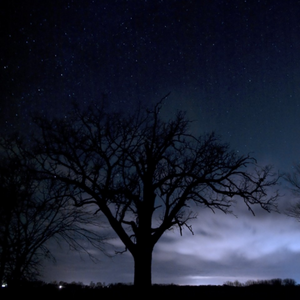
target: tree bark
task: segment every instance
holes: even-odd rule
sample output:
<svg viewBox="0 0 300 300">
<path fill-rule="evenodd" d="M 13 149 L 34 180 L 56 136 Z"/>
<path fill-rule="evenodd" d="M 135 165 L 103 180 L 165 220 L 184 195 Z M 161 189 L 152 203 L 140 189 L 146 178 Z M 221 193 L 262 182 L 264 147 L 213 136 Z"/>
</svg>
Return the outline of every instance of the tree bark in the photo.
<svg viewBox="0 0 300 300">
<path fill-rule="evenodd" d="M 152 257 L 153 247 L 149 244 L 151 243 L 146 241 L 146 242 L 141 243 L 137 243 L 136 251 L 134 255 L 133 254 L 134 260 L 134 286 L 141 288 L 150 288 L 152 284 Z"/>
<path fill-rule="evenodd" d="M 152 215 L 154 210 L 155 194 L 150 186 L 152 176 L 148 176 L 145 180 L 144 189 L 143 193 L 144 197 L 143 201 L 139 203 L 138 212 L 139 219 L 138 222 L 138 229 L 136 233 L 136 241 L 135 250 L 133 254 L 134 260 L 134 286 L 145 289 L 146 288 L 150 288 L 152 284 L 152 254 L 154 246 L 152 234 L 151 235 L 152 227 Z"/>
</svg>

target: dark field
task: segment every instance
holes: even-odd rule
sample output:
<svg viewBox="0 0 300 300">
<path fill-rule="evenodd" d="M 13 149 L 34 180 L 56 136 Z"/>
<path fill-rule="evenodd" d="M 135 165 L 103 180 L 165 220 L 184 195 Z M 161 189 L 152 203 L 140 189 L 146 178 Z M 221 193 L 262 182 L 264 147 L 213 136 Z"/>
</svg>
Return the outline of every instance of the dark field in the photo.
<svg viewBox="0 0 300 300">
<path fill-rule="evenodd" d="M 288 299 L 296 297 L 300 291 L 300 287 L 298 286 L 287 287 L 261 286 L 239 287 L 217 286 L 153 286 L 150 290 L 141 289 L 137 289 L 132 286 L 124 286 L 119 287 L 96 289 L 64 289 L 60 290 L 46 287 L 38 288 L 15 289 L 3 288 L 0 292 L 0 299 L 8 299 L 14 296 L 31 299 L 41 299 L 45 298 L 58 300 L 59 299 L 80 299 L 84 300 L 101 299 L 115 299 L 111 297 L 118 297 L 118 299 L 143 299 L 148 296 L 161 298 L 166 297 L 172 297 L 176 299 L 186 299 L 186 297 L 193 297 L 193 299 L 210 299 L 213 297 L 231 297 L 227 299 L 241 299 L 241 297 L 255 297 L 255 300 L 260 299 L 268 299 L 275 298 Z"/>
</svg>

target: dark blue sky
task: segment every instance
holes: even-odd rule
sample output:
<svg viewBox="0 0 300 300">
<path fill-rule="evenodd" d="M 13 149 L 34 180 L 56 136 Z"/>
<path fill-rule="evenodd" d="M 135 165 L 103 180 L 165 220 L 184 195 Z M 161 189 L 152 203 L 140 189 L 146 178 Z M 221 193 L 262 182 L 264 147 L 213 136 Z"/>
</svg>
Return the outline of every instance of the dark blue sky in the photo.
<svg viewBox="0 0 300 300">
<path fill-rule="evenodd" d="M 67 113 L 73 100 L 85 105 L 105 97 L 116 109 L 131 110 L 139 101 L 146 104 L 154 103 L 171 91 L 164 107 L 164 115 L 170 118 L 177 109 L 186 110 L 189 118 L 195 120 L 191 129 L 196 134 L 213 131 L 221 135 L 224 142 L 229 142 L 235 150 L 243 154 L 252 153 L 260 164 L 273 164 L 276 171 L 292 171 L 293 163 L 299 163 L 300 105 L 300 1 L 261 0 L 163 1 L 124 0 L 76 1 L 21 1 L 6 0 L 1 2 L 1 69 L 0 78 L 2 89 L 0 112 L 2 132 L 34 130 L 30 122 L 30 113 L 36 110 L 50 117 Z M 157 246 L 154 258 L 154 272 L 153 281 L 187 283 L 187 278 L 199 278 L 193 284 L 204 283 L 221 283 L 232 277 L 237 279 L 267 277 L 292 277 L 300 281 L 300 275 L 295 270 L 295 265 L 300 264 L 299 224 L 283 215 L 261 213 L 256 219 L 241 210 L 241 216 L 237 221 L 233 216 L 213 215 L 208 210 L 205 215 L 194 227 L 199 229 L 199 235 L 180 238 L 176 232 L 162 240 Z M 131 281 L 132 272 L 130 257 L 122 256 L 95 266 L 89 263 L 73 263 L 78 257 L 71 258 L 68 253 L 68 259 L 58 259 L 59 263 L 48 272 L 50 279 L 77 280 L 86 281 L 90 280 L 112 282 L 118 273 L 118 281 Z M 199 260 L 199 269 L 192 263 Z M 160 269 L 157 262 L 165 267 Z M 179 273 L 174 277 L 174 269 Z"/>
<path fill-rule="evenodd" d="M 300 6 L 298 1 L 238 1 L 155 1 L 43 1 L 28 1 L 24 4 L 13 1 L 3 1 L 8 7 L 2 9 L 3 31 L 1 43 L 4 47 L 1 59 L 1 80 L 3 87 L 2 123 L 22 124 L 32 109 L 43 111 L 48 115 L 68 111 L 72 100 L 84 103 L 97 100 L 107 93 L 107 100 L 128 110 L 138 101 L 153 103 L 171 90 L 170 106 L 189 111 L 194 119 L 200 120 L 200 131 L 216 130 L 229 142 L 243 151 L 250 152 L 259 142 L 262 152 L 274 153 L 276 157 L 296 148 L 296 144 L 288 145 L 287 139 L 296 134 L 299 109 L 299 55 L 300 51 L 298 14 Z M 266 138 L 270 141 L 262 146 L 260 142 Z M 277 150 L 280 141 L 284 151 Z M 238 138 L 239 144 L 234 143 Z"/>
</svg>

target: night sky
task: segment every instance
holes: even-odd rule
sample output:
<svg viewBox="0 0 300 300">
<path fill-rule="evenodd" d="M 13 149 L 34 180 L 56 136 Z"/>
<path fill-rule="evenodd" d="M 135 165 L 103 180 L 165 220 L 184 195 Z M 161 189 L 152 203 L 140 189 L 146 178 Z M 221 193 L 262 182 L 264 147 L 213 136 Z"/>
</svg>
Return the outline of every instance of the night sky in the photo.
<svg viewBox="0 0 300 300">
<path fill-rule="evenodd" d="M 277 172 L 292 172 L 294 163 L 299 163 L 300 133 L 300 0 L 213 0 L 209 1 L 197 0 L 147 0 L 23 1 L 5 0 L 0 3 L 1 36 L 0 69 L 1 94 L 0 117 L 1 134 L 20 131 L 24 134 L 35 131 L 29 115 L 36 111 L 48 117 L 67 114 L 74 100 L 84 106 L 94 101 L 107 100 L 115 110 L 131 111 L 139 102 L 148 105 L 158 102 L 166 93 L 171 92 L 163 107 L 163 117 L 172 118 L 178 109 L 187 111 L 187 115 L 193 122 L 191 130 L 195 136 L 214 131 L 237 152 L 254 155 L 260 165 L 272 164 Z M 255 218 L 243 205 L 237 204 L 235 211 L 238 217 L 208 210 L 199 211 L 197 220 L 193 221 L 194 237 L 187 231 L 181 236 L 176 230 L 166 233 L 155 247 L 153 258 L 153 283 L 200 284 L 221 284 L 228 280 L 244 282 L 249 279 L 293 278 L 300 283 L 300 224 L 284 215 L 255 209 Z M 66 248 L 52 247 L 57 260 L 56 264 L 46 263 L 43 280 L 48 281 L 55 280 L 91 282 L 133 282 L 133 261 L 128 252 L 109 259 L 101 253 L 95 253 L 101 262 L 94 264 L 86 255 L 80 256 Z M 290 194 L 286 183 L 282 180 L 280 206 L 283 211 L 291 201 L 297 200 Z M 110 243 L 123 250 L 118 239 L 112 239 Z M 114 254 L 114 248 L 110 245 L 107 250 Z"/>
</svg>

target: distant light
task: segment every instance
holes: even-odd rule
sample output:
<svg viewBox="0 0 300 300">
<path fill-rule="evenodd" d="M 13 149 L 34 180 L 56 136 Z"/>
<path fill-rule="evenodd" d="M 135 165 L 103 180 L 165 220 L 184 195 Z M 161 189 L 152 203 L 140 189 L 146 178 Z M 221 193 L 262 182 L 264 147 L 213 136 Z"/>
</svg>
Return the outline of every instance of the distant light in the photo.
<svg viewBox="0 0 300 300">
<path fill-rule="evenodd" d="M 59 285 L 59 289 L 62 289 L 64 287 L 61 285 Z"/>
<path fill-rule="evenodd" d="M 2 285 L 2 289 L 3 288 L 7 287 L 7 283 L 3 283 Z"/>
</svg>

